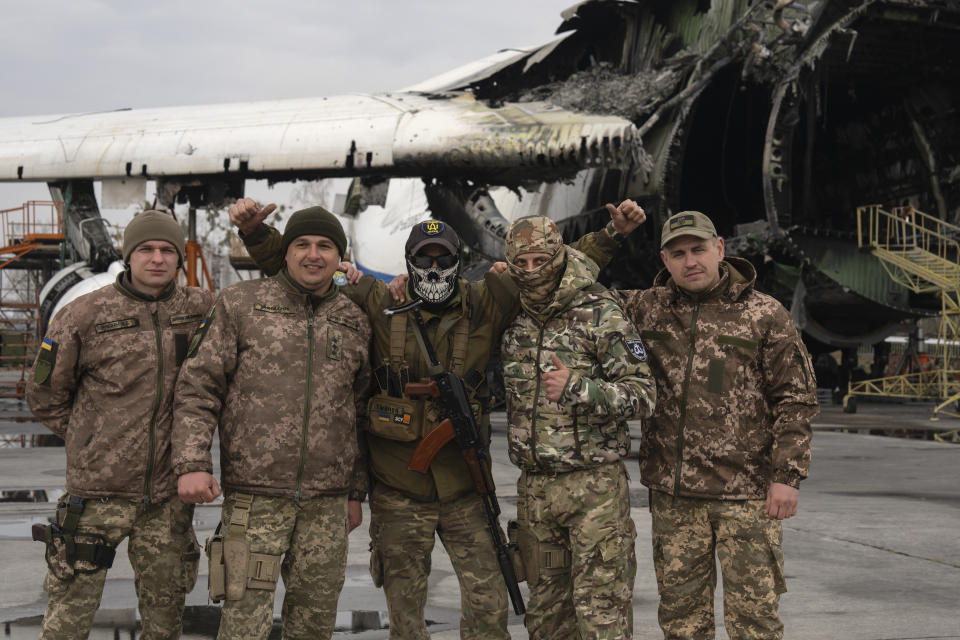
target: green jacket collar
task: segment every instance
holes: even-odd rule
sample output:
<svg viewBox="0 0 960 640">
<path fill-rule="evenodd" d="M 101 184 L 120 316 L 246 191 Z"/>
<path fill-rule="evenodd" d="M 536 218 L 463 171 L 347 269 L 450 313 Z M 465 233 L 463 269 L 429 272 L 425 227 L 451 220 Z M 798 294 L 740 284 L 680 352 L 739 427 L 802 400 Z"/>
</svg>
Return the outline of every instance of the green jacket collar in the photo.
<svg viewBox="0 0 960 640">
<path fill-rule="evenodd" d="M 305 288 L 290 277 L 285 266 L 273 277 L 286 292 L 310 302 L 314 309 L 324 302 L 328 301 L 334 297 L 339 293 L 339 287 L 332 282 L 327 291 L 319 295 L 310 290 Z"/>
<path fill-rule="evenodd" d="M 132 299 L 143 302 L 159 302 L 169 300 L 173 295 L 177 289 L 177 285 L 175 279 L 170 281 L 157 297 L 142 292 L 135 288 L 130 278 L 129 269 L 118 274 L 113 286 L 122 294 Z"/>
<path fill-rule="evenodd" d="M 748 260 L 737 257 L 725 257 L 719 265 L 721 273 L 720 282 L 709 291 L 702 294 L 695 295 L 677 286 L 666 269 L 662 269 L 655 278 L 653 283 L 653 287 L 667 287 L 674 293 L 675 297 L 683 297 L 696 302 L 701 302 L 725 296 L 732 300 L 737 300 L 752 289 L 756 280 L 756 270 Z"/>
</svg>

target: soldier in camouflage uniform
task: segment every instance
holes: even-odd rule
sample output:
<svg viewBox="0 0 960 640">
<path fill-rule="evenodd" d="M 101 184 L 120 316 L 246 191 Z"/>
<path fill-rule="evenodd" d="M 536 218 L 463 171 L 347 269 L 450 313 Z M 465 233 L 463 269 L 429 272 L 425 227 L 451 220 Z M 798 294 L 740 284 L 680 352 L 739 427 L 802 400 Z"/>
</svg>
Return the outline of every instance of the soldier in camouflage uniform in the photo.
<svg viewBox="0 0 960 640">
<path fill-rule="evenodd" d="M 660 595 L 659 621 L 667 639 L 701 640 L 714 637 L 715 554 L 719 559 L 723 575 L 725 627 L 731 640 L 783 638 L 783 626 L 778 616 L 779 596 L 784 590 L 781 520 L 796 514 L 799 482 L 807 476 L 810 462 L 811 420 L 818 412 L 811 362 L 788 312 L 775 299 L 754 290 L 755 270 L 747 260 L 724 257 L 724 245 L 708 217 L 698 212 L 681 212 L 668 219 L 663 228 L 661 257 L 666 267 L 649 290 L 624 292 L 625 309 L 644 339 L 657 386 L 657 409 L 643 429 L 640 456 L 641 479 L 651 490 L 654 561 Z M 629 200 L 620 206 L 627 210 L 637 205 Z"/>
<path fill-rule="evenodd" d="M 405 408 L 401 382 L 424 380 L 428 369 L 415 337 L 416 329 L 404 314 L 389 318 L 382 311 L 396 304 L 386 284 L 366 275 L 354 286 L 344 287 L 344 292 L 366 311 L 373 329 L 372 361 L 379 388 L 372 399 L 367 439 L 374 486 L 371 501 L 371 573 L 375 584 L 384 588 L 390 617 L 391 639 L 422 640 L 429 638 L 424 617 L 431 553 L 437 534 L 449 554 L 461 587 L 461 638 L 469 639 L 506 638 L 508 599 L 479 499 L 455 442 L 445 445 L 434 458 L 426 475 L 406 468 L 422 437 L 442 420 L 437 404 L 423 401 Z M 500 335 L 519 309 L 517 289 L 509 278 L 489 276 L 479 283 L 459 279 L 459 238 L 450 226 L 433 220 L 413 226 L 405 249 L 409 272 L 416 277 L 408 292 L 427 301 L 422 312 L 442 366 L 465 378 L 484 436 L 489 438 L 488 391 L 484 370 Z M 255 262 L 269 274 L 278 267 L 277 232 L 261 222 L 274 208 L 272 204 L 262 208 L 247 198 L 231 207 L 230 214 Z M 587 235 L 580 241 L 585 251 L 602 256 L 612 255 L 623 237 L 615 229 L 626 221 L 618 214 L 606 231 Z M 391 420 L 399 410 L 400 423 Z"/>
<path fill-rule="evenodd" d="M 175 278 L 184 253 L 184 235 L 178 223 L 167 213 L 146 210 L 125 227 L 122 255 L 127 268 L 112 285 L 85 295 L 65 306 L 54 318 L 41 345 L 27 391 L 27 401 L 35 416 L 66 441 L 66 494 L 58 505 L 56 526 L 46 528 L 49 571 L 43 584 L 49 599 L 40 637 L 47 639 L 83 638 L 88 637 L 116 546 L 126 537 L 143 628 L 142 639 L 179 638 L 185 596 L 195 584 L 199 552 L 192 526 L 193 507 L 179 500 L 171 464 L 171 417 L 174 383 L 191 337 L 214 298 L 209 292 L 177 286 Z"/>
<path fill-rule="evenodd" d="M 528 217 L 514 221 L 505 239 L 508 271 L 520 289 L 523 311 L 504 333 L 502 347 L 509 427 L 509 458 L 522 470 L 518 485 L 518 527 L 515 532 L 523 556 L 530 596 L 525 624 L 532 639 L 572 638 L 613 640 L 632 637 L 632 593 L 636 571 L 635 526 L 630 516 L 629 482 L 622 458 L 629 452 L 630 438 L 626 420 L 651 415 L 656 394 L 641 340 L 625 317 L 615 296 L 596 282 L 598 266 L 577 250 L 565 246 L 555 224 L 547 217 Z"/>
<path fill-rule="evenodd" d="M 218 492 L 209 451 L 214 430 L 219 424 L 224 501 L 221 525 L 224 580 L 224 604 L 218 638 L 267 638 L 272 627 L 276 580 L 282 575 L 286 589 L 282 611 L 284 638 L 330 638 L 333 632 L 339 595 L 344 581 L 348 531 L 361 523 L 360 503 L 367 493 L 367 472 L 359 436 L 359 425 L 365 420 L 370 377 L 369 360 L 370 327 L 365 314 L 331 282 L 347 242 L 338 219 L 318 206 L 293 213 L 282 240 L 286 267 L 274 277 L 241 282 L 224 289 L 191 347 L 176 389 L 173 462 L 184 501 L 210 501 Z M 216 544 L 210 544 L 212 578 L 221 568 Z"/>
</svg>

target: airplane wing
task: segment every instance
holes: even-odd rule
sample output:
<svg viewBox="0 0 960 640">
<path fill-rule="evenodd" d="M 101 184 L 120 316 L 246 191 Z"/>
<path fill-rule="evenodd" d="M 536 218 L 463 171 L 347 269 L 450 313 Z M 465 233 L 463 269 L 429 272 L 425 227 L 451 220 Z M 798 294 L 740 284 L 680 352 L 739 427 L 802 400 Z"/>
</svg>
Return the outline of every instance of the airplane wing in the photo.
<svg viewBox="0 0 960 640">
<path fill-rule="evenodd" d="M 626 167 L 634 161 L 638 146 L 635 125 L 622 117 L 576 113 L 544 103 L 506 103 L 492 108 L 465 93 L 444 96 L 415 93 L 392 93 L 185 107 L 122 110 L 96 113 L 0 119 L 0 181 L 53 181 L 71 179 L 153 178 L 233 174 L 234 178 L 312 178 L 372 174 L 384 176 L 471 175 L 489 180 L 508 173 L 511 181 L 565 178 L 587 168 Z"/>
</svg>

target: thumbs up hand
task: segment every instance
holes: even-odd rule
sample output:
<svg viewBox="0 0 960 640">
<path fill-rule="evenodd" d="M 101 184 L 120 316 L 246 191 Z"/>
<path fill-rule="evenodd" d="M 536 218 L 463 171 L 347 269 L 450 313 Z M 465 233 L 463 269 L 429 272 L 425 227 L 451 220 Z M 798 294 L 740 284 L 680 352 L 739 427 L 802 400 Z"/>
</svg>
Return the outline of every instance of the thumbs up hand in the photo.
<svg viewBox="0 0 960 640">
<path fill-rule="evenodd" d="M 605 205 L 612 219 L 614 228 L 617 232 L 626 235 L 630 233 L 646 220 L 646 215 L 644 209 L 638 205 L 634 200 L 627 199 L 617 206 L 610 204 Z"/>
<path fill-rule="evenodd" d="M 261 208 L 252 198 L 241 198 L 229 208 L 228 214 L 232 223 L 245 235 L 253 232 L 261 222 L 262 222 L 278 207 L 273 203 Z"/>
<path fill-rule="evenodd" d="M 560 399 L 571 373 L 569 369 L 561 362 L 555 353 L 552 356 L 552 364 L 557 369 L 542 373 L 542 378 L 544 386 L 545 395 L 550 401 L 559 403 Z"/>
</svg>

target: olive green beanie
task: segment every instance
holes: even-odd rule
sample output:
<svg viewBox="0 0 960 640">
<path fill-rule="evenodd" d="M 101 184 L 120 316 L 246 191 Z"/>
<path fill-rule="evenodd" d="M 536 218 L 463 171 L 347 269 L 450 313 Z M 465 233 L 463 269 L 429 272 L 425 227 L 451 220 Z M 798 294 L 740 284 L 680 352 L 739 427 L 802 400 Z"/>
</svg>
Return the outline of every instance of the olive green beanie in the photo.
<svg viewBox="0 0 960 640">
<path fill-rule="evenodd" d="M 123 262 L 129 263 L 130 255 L 136 247 L 144 242 L 152 240 L 162 240 L 171 243 L 177 250 L 179 257 L 179 265 L 183 264 L 185 253 L 185 235 L 179 224 L 170 213 L 154 210 L 148 210 L 136 215 L 126 227 L 124 232 L 122 250 Z"/>
<path fill-rule="evenodd" d="M 293 240 L 300 236 L 307 235 L 323 236 L 332 240 L 339 250 L 340 256 L 344 255 L 346 247 L 346 237 L 340 221 L 331 213 L 322 207 L 316 206 L 296 211 L 291 215 L 285 227 L 282 237 L 282 255 L 286 256 L 289 247 Z"/>
</svg>

